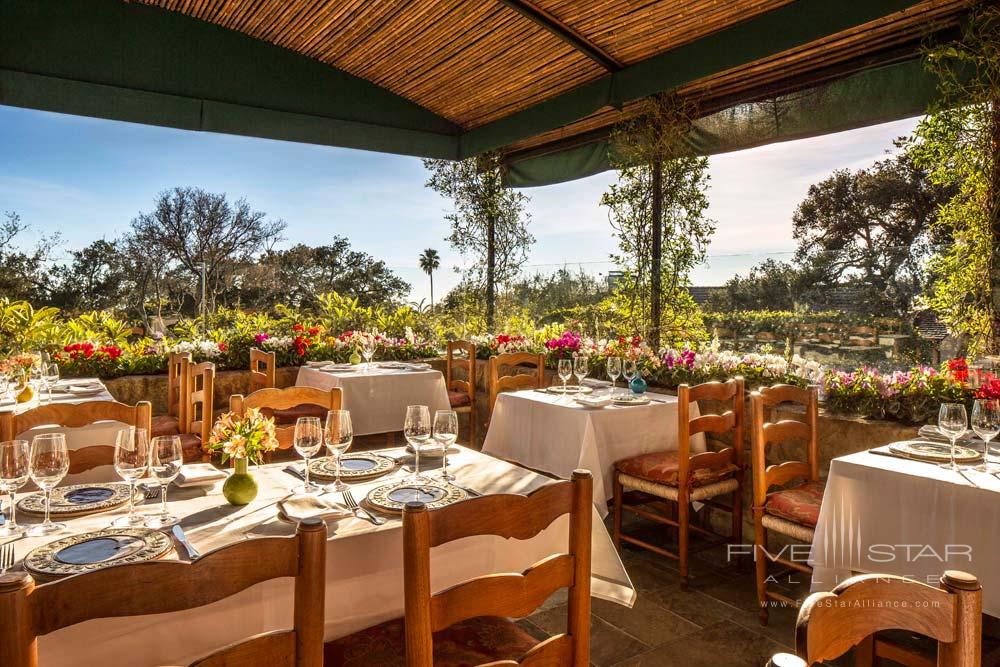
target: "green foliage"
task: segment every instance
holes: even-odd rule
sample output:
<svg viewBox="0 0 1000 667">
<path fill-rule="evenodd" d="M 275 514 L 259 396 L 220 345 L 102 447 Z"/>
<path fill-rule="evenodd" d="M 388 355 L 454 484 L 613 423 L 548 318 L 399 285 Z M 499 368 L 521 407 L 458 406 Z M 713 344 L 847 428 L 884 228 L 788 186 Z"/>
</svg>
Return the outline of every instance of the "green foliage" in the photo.
<svg viewBox="0 0 1000 667">
<path fill-rule="evenodd" d="M 50 307 L 36 308 L 26 301 L 12 301 L 4 296 L 0 301 L 0 355 L 4 356 L 24 352 L 28 352 L 40 349 L 60 340 L 59 310 Z"/>
</svg>

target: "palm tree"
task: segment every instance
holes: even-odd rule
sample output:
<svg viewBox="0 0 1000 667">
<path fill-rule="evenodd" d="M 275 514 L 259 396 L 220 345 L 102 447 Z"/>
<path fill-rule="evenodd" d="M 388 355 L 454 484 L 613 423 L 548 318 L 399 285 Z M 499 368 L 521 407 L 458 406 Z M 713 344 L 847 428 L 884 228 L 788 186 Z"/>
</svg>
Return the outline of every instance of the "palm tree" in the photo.
<svg viewBox="0 0 1000 667">
<path fill-rule="evenodd" d="M 433 313 L 434 307 L 433 278 L 433 272 L 440 267 L 440 256 L 436 250 L 428 248 L 419 256 L 419 262 L 420 268 L 430 277 L 430 291 L 431 309 Z"/>
</svg>

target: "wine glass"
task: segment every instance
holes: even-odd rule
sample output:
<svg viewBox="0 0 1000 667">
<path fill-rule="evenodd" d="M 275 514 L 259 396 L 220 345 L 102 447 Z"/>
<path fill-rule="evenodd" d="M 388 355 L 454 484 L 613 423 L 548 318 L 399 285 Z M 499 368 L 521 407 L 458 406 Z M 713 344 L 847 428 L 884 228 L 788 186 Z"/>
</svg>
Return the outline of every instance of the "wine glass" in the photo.
<svg viewBox="0 0 1000 667">
<path fill-rule="evenodd" d="M 567 389 L 567 382 L 573 374 L 573 367 L 571 359 L 558 359 L 557 372 L 559 377 L 563 383 L 563 395 L 566 395 Z"/>
<path fill-rule="evenodd" d="M 637 373 L 637 365 L 635 359 L 625 359 L 623 362 L 623 376 L 626 381 L 626 388 L 628 388 Z"/>
<path fill-rule="evenodd" d="M 51 492 L 62 480 L 69 470 L 69 454 L 64 433 L 39 434 L 33 438 L 30 450 L 29 474 L 33 482 L 43 491 L 45 500 L 45 515 L 43 523 L 35 526 L 29 531 L 29 535 L 35 536 L 46 535 L 65 530 L 65 524 L 52 522 L 50 518 Z"/>
<path fill-rule="evenodd" d="M 990 472 L 990 464 L 988 458 L 990 441 L 1000 434 L 1000 401 L 993 399 L 977 399 L 974 404 L 971 420 L 972 429 L 984 442 L 983 462 L 977 469 L 984 472 Z"/>
<path fill-rule="evenodd" d="M 51 403 L 52 399 L 52 389 L 60 381 L 60 370 L 58 364 L 54 363 L 50 363 L 45 366 L 45 373 L 44 377 L 48 393 L 48 402 Z"/>
<path fill-rule="evenodd" d="M 0 402 L 6 400 L 11 387 L 11 383 L 10 376 L 5 373 L 0 373 Z"/>
<path fill-rule="evenodd" d="M 456 442 L 458 438 L 459 429 L 457 413 L 452 410 L 437 410 L 435 414 L 433 428 L 433 437 L 435 441 L 441 445 L 443 452 L 442 471 L 440 476 L 442 480 L 447 481 L 453 480 L 455 477 L 448 472 L 448 448 Z"/>
<path fill-rule="evenodd" d="M 36 397 L 41 401 L 41 394 L 46 385 L 45 374 L 41 365 L 32 365 L 30 370 L 29 381 L 34 388 Z"/>
<path fill-rule="evenodd" d="M 167 512 L 167 498 L 168 486 L 178 475 L 183 464 L 183 450 L 180 436 L 156 436 L 151 440 L 150 471 L 160 484 L 161 510 L 159 515 L 150 518 L 146 525 L 156 528 L 168 526 L 175 523 L 179 520 Z"/>
<path fill-rule="evenodd" d="M 349 488 L 341 479 L 341 457 L 351 446 L 353 439 L 353 430 L 350 413 L 346 410 L 330 410 L 327 414 L 325 432 L 325 440 L 327 448 L 335 459 L 336 469 L 335 481 L 330 490 L 341 492 L 345 491 Z"/>
<path fill-rule="evenodd" d="M 9 495 L 10 507 L 8 519 L 0 528 L 0 537 L 12 537 L 21 535 L 26 530 L 16 524 L 16 510 L 15 495 L 16 491 L 27 483 L 29 476 L 29 443 L 23 440 L 0 442 L 0 492 L 5 492 Z"/>
<path fill-rule="evenodd" d="M 611 393 L 613 396 L 616 392 L 616 382 L 621 373 L 622 369 L 621 358 L 617 357 L 608 357 L 606 361 L 607 367 L 607 375 L 613 381 Z"/>
<path fill-rule="evenodd" d="M 120 517 L 113 522 L 114 526 L 132 527 L 143 525 L 145 521 L 143 517 L 135 513 L 135 488 L 138 481 L 146 475 L 150 464 L 150 444 L 146 429 L 130 427 L 119 430 L 117 434 L 114 455 L 114 467 L 119 476 L 129 484 L 129 507 L 127 516 Z"/>
<path fill-rule="evenodd" d="M 966 432 L 968 422 L 966 410 L 964 404 L 950 403 L 944 403 L 940 406 L 938 418 L 938 428 L 941 433 L 950 439 L 951 446 L 950 450 L 951 458 L 950 464 L 943 464 L 942 467 L 950 467 L 954 472 L 958 470 L 955 460 L 956 440 Z"/>
<path fill-rule="evenodd" d="M 375 346 L 376 344 L 374 334 L 370 334 L 364 338 L 364 342 L 362 348 L 362 355 L 366 362 L 366 372 L 370 372 L 373 359 L 375 355 Z"/>
<path fill-rule="evenodd" d="M 427 405 L 412 405 L 407 407 L 403 433 L 406 440 L 414 450 L 415 460 L 413 472 L 405 481 L 411 484 L 421 484 L 427 481 L 425 477 L 420 474 L 420 452 L 431 437 L 431 423 L 429 409 Z"/>
<path fill-rule="evenodd" d="M 588 364 L 588 360 L 586 356 L 580 355 L 574 359 L 574 375 L 576 376 L 578 385 L 582 385 L 583 380 L 585 379 L 589 371 Z"/>
<path fill-rule="evenodd" d="M 305 459 L 305 467 L 303 493 L 309 493 L 316 488 L 310 481 L 309 460 L 318 453 L 324 442 L 323 427 L 318 417 L 301 417 L 296 420 L 293 443 L 295 450 Z"/>
</svg>

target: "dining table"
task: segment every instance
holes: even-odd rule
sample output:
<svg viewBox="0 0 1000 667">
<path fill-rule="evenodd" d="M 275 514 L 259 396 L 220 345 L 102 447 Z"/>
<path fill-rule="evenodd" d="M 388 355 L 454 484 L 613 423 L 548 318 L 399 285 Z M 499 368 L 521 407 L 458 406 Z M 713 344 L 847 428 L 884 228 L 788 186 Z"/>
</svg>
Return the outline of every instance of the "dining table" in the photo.
<svg viewBox="0 0 1000 667">
<path fill-rule="evenodd" d="M 426 364 L 375 362 L 371 364 L 312 366 L 302 366 L 297 373 L 296 386 L 307 386 L 327 390 L 337 387 L 342 389 L 342 408 L 350 411 L 355 435 L 369 435 L 402 431 L 407 405 L 427 405 L 432 415 L 438 410 L 451 409 L 443 374 Z"/>
<path fill-rule="evenodd" d="M 1000 548 L 1000 482 L 998 461 L 991 457 L 994 472 L 984 472 L 962 465 L 957 471 L 934 462 L 893 455 L 887 447 L 880 447 L 832 459 L 808 561 L 813 568 L 811 587 L 813 591 L 828 591 L 845 579 L 860 573 L 901 575 L 936 586 L 942 572 L 951 568 L 974 574 L 983 586 L 983 612 L 1000 618 L 1000 567 L 996 564 Z"/>
<path fill-rule="evenodd" d="M 608 499 L 612 496 L 614 467 L 617 461 L 654 451 L 677 451 L 678 404 L 676 396 L 648 393 L 649 402 L 644 405 L 589 407 L 578 403 L 572 396 L 537 389 L 498 394 L 482 450 L 486 454 L 567 480 L 575 469 L 587 469 L 593 474 L 593 501 L 602 518 L 608 515 Z M 705 434 L 691 436 L 691 452 L 706 451 Z M 692 403 L 689 419 L 700 415 L 697 403 Z M 599 388 L 589 395 L 600 395 L 611 390 Z"/>
<path fill-rule="evenodd" d="M 115 400 L 105 384 L 96 378 L 61 379 L 52 386 L 51 399 L 47 390 L 40 390 L 32 401 L 18 404 L 11 399 L 0 401 L 0 411 L 11 411 L 18 413 L 44 405 L 53 404 L 78 404 L 94 401 L 111 401 Z M 15 434 L 15 438 L 26 440 L 30 443 L 34 436 L 49 433 L 65 433 L 68 450 L 75 450 L 97 445 L 114 446 L 117 432 L 128 425 L 114 420 L 103 420 L 78 427 L 70 427 L 55 425 L 41 425 L 34 427 L 23 433 Z M 100 466 L 71 476 L 71 482 L 84 482 L 101 480 L 113 473 L 110 466 Z M 85 387 L 86 390 L 76 391 Z"/>
<path fill-rule="evenodd" d="M 39 639 L 40 664 L 52 667 L 107 664 L 149 665 L 186 664 L 225 645 L 256 634 L 290 627 L 294 580 L 285 578 L 264 582 L 225 599 L 198 608 L 166 614 L 93 620 L 48 634 Z M 327 521 L 325 640 L 329 641 L 404 614 L 402 516 L 385 512 L 382 526 L 352 515 Z M 171 488 L 168 496 L 170 512 L 177 516 L 189 542 L 202 553 L 240 541 L 294 534 L 295 525 L 279 516 L 279 503 L 300 493 L 302 480 L 286 471 L 287 462 L 251 467 L 261 492 L 248 506 L 227 505 L 222 493 L 222 479 L 200 487 Z M 530 540 L 509 540 L 495 536 L 468 537 L 435 548 L 432 553 L 432 587 L 436 592 L 468 579 L 490 573 L 521 572 L 551 553 L 566 552 L 569 536 L 569 516 L 564 514 Z M 471 496 L 501 493 L 528 493 L 554 480 L 466 448 L 454 445 L 448 464 L 457 481 Z M 627 606 L 634 604 L 636 593 L 605 527 L 594 512 L 592 531 L 592 596 Z M 126 510 L 120 510 L 65 519 L 69 529 L 62 535 L 23 538 L 13 543 L 18 563 L 31 550 L 72 533 L 81 533 L 106 528 Z M 409 473 L 401 466 L 379 478 L 349 483 L 353 494 L 359 500 L 375 487 L 398 482 Z M 405 448 L 379 451 L 406 462 Z M 158 499 L 139 506 L 139 512 L 158 512 Z M 186 551 L 179 546 L 165 557 L 177 558 Z M 323 492 L 339 503 L 341 494 Z M 21 522 L 30 520 L 19 512 Z"/>
</svg>

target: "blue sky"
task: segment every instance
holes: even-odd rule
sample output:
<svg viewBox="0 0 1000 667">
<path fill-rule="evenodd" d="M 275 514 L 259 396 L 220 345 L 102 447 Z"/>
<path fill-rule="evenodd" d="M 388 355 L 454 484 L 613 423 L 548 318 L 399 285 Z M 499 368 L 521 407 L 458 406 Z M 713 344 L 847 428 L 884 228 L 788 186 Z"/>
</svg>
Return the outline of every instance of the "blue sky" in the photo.
<svg viewBox="0 0 1000 667">
<path fill-rule="evenodd" d="M 428 296 L 427 280 L 417 267 L 417 254 L 426 247 L 436 247 L 443 257 L 442 270 L 434 277 L 437 296 L 458 280 L 451 268 L 462 266 L 462 259 L 446 245 L 448 203 L 423 186 L 427 175 L 419 159 L 360 151 L 145 126 L 0 106 L 0 211 L 16 211 L 32 228 L 20 241 L 29 246 L 38 236 L 59 230 L 64 240 L 63 251 L 79 248 L 100 237 L 111 239 L 127 230 L 133 216 L 150 209 L 158 192 L 176 186 L 196 186 L 234 198 L 245 196 L 252 206 L 288 223 L 284 244 L 302 242 L 318 246 L 337 234 L 349 237 L 353 245 L 382 259 L 412 284 L 414 301 Z M 708 265 L 695 270 L 695 284 L 720 284 L 771 254 L 785 260 L 794 249 L 790 217 L 810 186 L 838 168 L 861 168 L 884 156 L 894 137 L 911 132 L 917 120 L 911 119 L 839 134 L 773 145 L 711 158 L 710 216 L 718 222 Z M 599 196 L 615 178 L 611 172 L 567 184 L 524 190 L 531 197 L 532 231 L 536 238 L 526 270 L 548 272 L 565 263 L 596 273 L 614 268 L 606 261 L 615 244 Z"/>
</svg>

